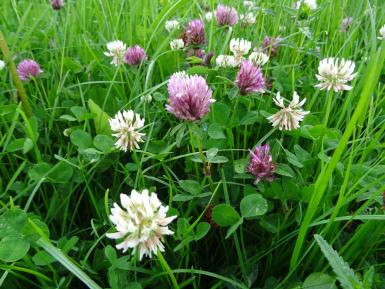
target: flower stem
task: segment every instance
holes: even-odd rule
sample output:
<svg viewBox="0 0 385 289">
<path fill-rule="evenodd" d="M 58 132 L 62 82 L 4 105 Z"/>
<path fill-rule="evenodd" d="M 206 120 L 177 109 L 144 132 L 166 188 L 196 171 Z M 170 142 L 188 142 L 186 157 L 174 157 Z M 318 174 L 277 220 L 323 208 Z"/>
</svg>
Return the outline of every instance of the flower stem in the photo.
<svg viewBox="0 0 385 289">
<path fill-rule="evenodd" d="M 179 286 L 175 277 L 172 271 L 167 262 L 164 258 L 160 250 L 159 249 L 157 254 L 160 264 L 163 268 L 168 274 L 170 278 L 173 285 L 174 289 L 179 289 Z"/>
<path fill-rule="evenodd" d="M 324 124 L 326 128 L 328 123 L 330 112 L 331 112 L 331 108 L 333 97 L 333 90 L 331 90 L 328 94 L 327 105 L 326 110 Z"/>
<path fill-rule="evenodd" d="M 12 77 L 13 82 L 16 87 L 18 95 L 20 96 L 23 107 L 26 114 L 28 118 L 32 117 L 32 113 L 31 109 L 26 92 L 22 83 L 17 73 L 17 71 L 10 52 L 6 41 L 2 32 L 0 30 L 0 50 L 2 51 L 6 64 L 7 64 Z"/>
</svg>

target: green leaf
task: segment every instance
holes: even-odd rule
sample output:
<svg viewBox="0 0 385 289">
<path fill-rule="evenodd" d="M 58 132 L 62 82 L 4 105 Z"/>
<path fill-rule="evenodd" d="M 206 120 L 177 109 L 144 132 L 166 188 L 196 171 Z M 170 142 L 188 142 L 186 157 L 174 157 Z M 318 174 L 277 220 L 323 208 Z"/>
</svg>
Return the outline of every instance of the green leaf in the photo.
<svg viewBox="0 0 385 289">
<path fill-rule="evenodd" d="M 303 289 L 338 289 L 335 285 L 335 278 L 327 274 L 319 272 L 315 272 L 315 273 L 310 274 L 305 280 L 302 286 Z"/>
<path fill-rule="evenodd" d="M 8 209 L 4 214 L 3 213 L 0 217 L 0 238 L 10 235 L 20 234 L 27 221 L 27 217 L 26 213 L 22 210 L 18 208 Z"/>
<path fill-rule="evenodd" d="M 51 165 L 47 163 L 43 162 L 35 164 L 29 171 L 28 174 L 30 179 L 34 181 L 39 181 L 44 177 L 46 177 L 48 173 L 51 169 Z"/>
<path fill-rule="evenodd" d="M 342 288 L 347 289 L 363 288 L 363 285 L 359 278 L 346 262 L 343 259 L 321 236 L 316 234 L 314 237 L 322 252 L 328 261 L 333 270 L 337 276 L 337 278 L 340 283 Z"/>
<path fill-rule="evenodd" d="M 243 222 L 243 218 L 239 218 L 239 220 L 229 228 L 226 234 L 225 239 L 228 239 L 237 229 Z"/>
<path fill-rule="evenodd" d="M 50 255 L 47 252 L 43 251 L 39 251 L 41 252 L 37 252 L 32 258 L 32 260 L 36 265 L 41 266 L 45 266 L 54 262 L 55 262 L 55 259 Z"/>
<path fill-rule="evenodd" d="M 8 151 L 6 152 L 14 152 L 22 150 L 24 146 L 25 140 L 24 138 L 19 138 L 14 140 L 9 143 L 6 150 Z"/>
<path fill-rule="evenodd" d="M 73 174 L 73 167 L 69 164 L 66 162 L 59 162 L 59 163 L 55 165 L 49 175 L 49 179 L 53 182 L 58 183 L 64 183 L 68 182 L 71 178 Z"/>
<path fill-rule="evenodd" d="M 284 164 L 280 163 L 282 164 L 277 164 L 276 171 L 275 171 L 277 174 L 289 177 L 294 177 L 295 175 L 294 171 L 291 168 L 291 167 L 286 164 Z"/>
<path fill-rule="evenodd" d="M 240 120 L 240 124 L 243 125 L 250 125 L 260 121 L 261 119 L 261 117 L 259 113 L 255 111 L 250 111 Z"/>
<path fill-rule="evenodd" d="M 203 238 L 209 231 L 211 227 L 209 223 L 205 222 L 201 222 L 197 224 L 194 240 L 197 241 Z"/>
<path fill-rule="evenodd" d="M 213 139 L 226 139 L 226 136 L 224 132 L 223 128 L 220 124 L 216 123 L 211 123 L 208 129 L 208 132 L 209 136 Z"/>
<path fill-rule="evenodd" d="M 25 256 L 28 253 L 30 246 L 29 242 L 25 241 L 22 237 L 22 235 L 11 235 L 3 238 L 0 242 L 0 260 L 4 262 L 15 262 L 19 260 Z"/>
<path fill-rule="evenodd" d="M 71 142 L 81 150 L 88 149 L 86 148 L 92 147 L 92 139 L 89 133 L 86 132 L 81 130 L 76 130 L 71 133 L 70 138 Z"/>
<path fill-rule="evenodd" d="M 98 134 L 102 134 L 109 135 L 112 133 L 109 123 L 109 120 L 110 116 L 106 113 L 91 99 L 89 99 L 88 102 L 88 106 L 90 110 L 94 115 L 94 121 L 96 130 Z"/>
<path fill-rule="evenodd" d="M 246 173 L 247 169 L 247 164 L 248 166 L 249 160 L 246 158 L 242 159 L 236 160 L 234 162 L 234 171 L 239 174 Z"/>
<path fill-rule="evenodd" d="M 112 137 L 111 136 L 103 135 L 98 135 L 94 138 L 93 142 L 94 146 L 101 151 L 105 153 L 110 151 L 113 149 L 114 145 L 114 141 Z"/>
<path fill-rule="evenodd" d="M 242 217 L 247 218 L 258 216 L 265 214 L 267 212 L 268 206 L 267 201 L 259 194 L 252 194 L 244 197 L 241 201 L 240 205 L 240 209 Z"/>
<path fill-rule="evenodd" d="M 200 185 L 197 181 L 191 180 L 180 180 L 179 183 L 180 187 L 185 191 L 193 195 L 196 195 L 202 192 L 201 191 Z"/>
<path fill-rule="evenodd" d="M 137 282 L 130 282 L 129 284 L 128 282 L 127 289 L 141 289 L 143 288 L 141 284 Z"/>
<path fill-rule="evenodd" d="M 23 154 L 25 154 L 29 152 L 33 147 L 33 142 L 30 138 L 26 138 L 23 145 Z"/>
<path fill-rule="evenodd" d="M 212 217 L 215 223 L 219 225 L 220 226 L 230 226 L 234 224 L 239 221 L 240 217 L 236 210 L 232 207 L 229 205 L 225 204 L 221 204 L 214 207 L 214 208 L 212 212 Z"/>
<path fill-rule="evenodd" d="M 219 124 L 222 125 L 226 126 L 226 125 L 230 127 L 230 126 L 229 122 L 230 110 L 228 106 L 224 104 L 219 102 L 215 102 L 212 106 L 212 112 L 211 112 L 214 116 L 214 121 Z"/>
</svg>

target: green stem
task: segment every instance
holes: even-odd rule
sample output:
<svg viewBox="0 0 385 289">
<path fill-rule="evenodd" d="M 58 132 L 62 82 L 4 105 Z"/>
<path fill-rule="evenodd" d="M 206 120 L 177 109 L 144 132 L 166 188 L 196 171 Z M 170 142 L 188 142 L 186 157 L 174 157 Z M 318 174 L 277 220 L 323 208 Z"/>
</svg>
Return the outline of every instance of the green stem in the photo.
<svg viewBox="0 0 385 289">
<path fill-rule="evenodd" d="M 157 254 L 160 264 L 162 267 L 168 274 L 170 278 L 173 285 L 174 289 L 179 289 L 179 286 L 175 277 L 172 271 L 167 262 L 164 258 L 160 250 L 159 249 Z"/>
<path fill-rule="evenodd" d="M 326 110 L 324 124 L 326 128 L 328 123 L 330 113 L 331 111 L 332 102 L 333 98 L 333 90 L 331 90 L 328 94 L 327 105 Z"/>
<path fill-rule="evenodd" d="M 0 49 L 2 52 L 6 63 L 12 76 L 12 79 L 17 90 L 18 95 L 20 96 L 23 107 L 28 118 L 32 117 L 32 112 L 28 99 L 26 92 L 22 83 L 17 73 L 16 67 L 14 63 L 6 41 L 2 32 L 0 30 Z"/>
</svg>

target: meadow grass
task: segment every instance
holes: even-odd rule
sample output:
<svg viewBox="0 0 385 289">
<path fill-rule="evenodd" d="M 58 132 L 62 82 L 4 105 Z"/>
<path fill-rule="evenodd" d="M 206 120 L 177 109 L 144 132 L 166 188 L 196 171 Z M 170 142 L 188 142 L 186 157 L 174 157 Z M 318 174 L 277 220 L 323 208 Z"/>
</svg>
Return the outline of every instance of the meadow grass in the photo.
<svg viewBox="0 0 385 289">
<path fill-rule="evenodd" d="M 0 30 L 10 51 L 9 57 L 2 52 L 0 56 L 8 65 L 0 73 L 0 288 L 21 288 L 195 288 L 384 288 L 384 229 L 385 154 L 384 145 L 385 119 L 385 42 L 377 39 L 380 27 L 385 24 L 385 2 L 381 0 L 319 0 L 317 9 L 304 14 L 293 8 L 292 0 L 256 1 L 256 23 L 248 26 L 219 27 L 214 20 L 205 23 L 205 51 L 215 53 L 210 67 L 189 63 L 198 59 L 186 57 L 186 50 L 170 51 L 169 42 L 180 36 L 178 32 L 167 32 L 164 27 L 166 20 L 177 19 L 187 25 L 189 21 L 216 9 L 218 1 L 182 0 L 120 0 L 65 1 L 63 9 L 54 11 L 46 0 L 2 0 L 0 4 Z M 179 216 L 169 227 L 176 233 L 164 238 L 165 252 L 142 260 L 114 248 L 116 243 L 104 234 L 115 231 L 109 217 L 113 202 L 119 202 L 119 194 L 146 188 L 157 193 L 161 201 L 170 207 L 169 214 Z M 231 38 L 245 38 L 258 48 L 266 35 L 282 38 L 278 52 L 262 69 L 272 86 L 263 94 L 239 95 L 234 83 L 237 69 L 220 69 L 215 64 L 215 56 L 228 53 Z M 164 109 L 168 98 L 167 83 L 173 73 L 182 70 L 203 76 L 212 90 L 214 100 L 208 115 L 198 122 L 183 122 Z M 145 118 L 145 141 L 133 152 L 118 152 L 107 120 L 119 111 L 131 109 Z M 351 82 L 352 90 L 343 92 L 324 92 L 315 87 L 318 64 L 325 57 L 345 58 L 355 62 L 357 75 Z M 290 99 L 294 90 L 307 101 L 303 109 L 310 111 L 296 131 L 282 131 L 273 128 L 266 118 L 277 111 L 273 98 L 279 90 L 285 99 Z M 130 45 L 138 44 L 145 49 L 149 59 L 135 67 L 113 66 L 104 54 L 107 43 L 119 39 Z M 269 143 L 273 160 L 277 167 L 274 181 L 252 182 L 256 179 L 246 172 L 250 149 L 265 143 Z M 14 65 L 27 58 L 35 59 L 44 71 L 39 77 L 19 84 Z M 243 14 L 246 10 L 242 1 L 223 1 Z M 354 20 L 346 32 L 341 32 L 341 20 L 349 16 Z M 150 103 L 142 99 L 149 95 L 153 96 Z"/>
</svg>

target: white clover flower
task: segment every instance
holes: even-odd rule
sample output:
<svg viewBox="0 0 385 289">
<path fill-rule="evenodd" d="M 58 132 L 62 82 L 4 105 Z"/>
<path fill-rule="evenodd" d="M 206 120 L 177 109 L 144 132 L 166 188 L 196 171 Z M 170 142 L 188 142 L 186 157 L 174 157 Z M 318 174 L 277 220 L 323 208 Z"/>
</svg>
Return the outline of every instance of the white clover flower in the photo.
<svg viewBox="0 0 385 289">
<path fill-rule="evenodd" d="M 255 51 L 250 54 L 248 58 L 254 65 L 258 66 L 262 66 L 268 62 L 269 58 L 269 56 L 264 53 L 260 51 Z"/>
<path fill-rule="evenodd" d="M 385 40 L 385 25 L 381 27 L 379 31 L 380 35 L 379 37 L 376 37 L 380 40 Z"/>
<path fill-rule="evenodd" d="M 175 20 L 170 20 L 165 22 L 165 29 L 169 32 L 174 31 L 172 30 L 177 29 L 181 26 L 180 25 L 179 21 Z"/>
<path fill-rule="evenodd" d="M 317 4 L 316 0 L 300 0 L 296 2 L 296 9 L 301 9 L 299 8 L 303 5 L 307 7 L 311 10 L 313 10 L 317 9 Z"/>
<path fill-rule="evenodd" d="M 281 130 L 290 130 L 299 128 L 299 124 L 310 111 L 302 111 L 302 107 L 306 101 L 306 98 L 299 102 L 299 96 L 294 90 L 293 99 L 287 107 L 284 104 L 284 99 L 280 95 L 279 91 L 276 96 L 273 100 L 276 105 L 282 109 L 276 113 L 268 118 L 269 122 L 271 122 L 273 127 L 277 127 Z"/>
<path fill-rule="evenodd" d="M 251 42 L 244 39 L 239 39 L 231 39 L 230 44 L 230 50 L 236 57 L 238 56 L 242 56 L 247 54 L 251 48 Z"/>
<path fill-rule="evenodd" d="M 104 52 L 105 56 L 112 57 L 111 65 L 112 64 L 116 66 L 121 64 L 124 63 L 124 55 L 127 49 L 127 46 L 122 41 L 118 40 L 116 41 L 114 41 L 107 43 L 107 52 Z"/>
<path fill-rule="evenodd" d="M 251 12 L 246 13 L 248 14 L 241 14 L 240 17 L 240 21 L 245 25 L 250 25 L 255 24 L 256 20 L 256 16 Z"/>
<path fill-rule="evenodd" d="M 318 72 L 316 76 L 319 81 L 319 83 L 314 87 L 318 87 L 322 90 L 326 89 L 330 91 L 332 89 L 336 92 L 344 90 L 350 90 L 353 88 L 345 83 L 349 81 L 353 80 L 357 73 L 354 73 L 355 65 L 353 61 L 342 59 L 341 61 L 336 58 L 325 58 L 319 63 Z"/>
<path fill-rule="evenodd" d="M 140 192 L 132 190 L 130 196 L 124 194 L 120 194 L 121 207 L 115 202 L 109 217 L 111 221 L 115 226 L 117 232 L 113 233 L 107 233 L 106 236 L 111 239 L 121 239 L 122 242 L 116 245 L 117 249 L 126 252 L 129 248 L 133 248 L 132 255 L 139 251 L 139 259 L 141 260 L 145 255 L 149 257 L 153 255 L 157 254 L 158 250 L 164 252 L 164 246 L 162 243 L 164 235 L 171 235 L 175 233 L 169 229 L 168 225 L 178 216 L 166 217 L 168 206 L 163 206 L 155 193 L 148 194 L 150 192 L 146 189 Z"/>
<path fill-rule="evenodd" d="M 208 22 L 212 21 L 214 14 L 213 12 L 207 12 L 205 15 L 205 20 Z"/>
<path fill-rule="evenodd" d="M 111 135 L 117 137 L 117 142 L 114 144 L 117 148 L 126 152 L 128 150 L 132 151 L 133 147 L 139 149 L 138 142 L 143 142 L 142 137 L 146 135 L 137 131 L 144 126 L 144 119 L 141 119 L 139 114 L 135 114 L 132 110 L 126 110 L 128 111 L 119 112 L 111 119 L 109 119 L 109 123 L 112 131 L 117 132 Z"/>
<path fill-rule="evenodd" d="M 236 67 L 237 65 L 237 63 L 235 57 L 230 55 L 219 55 L 216 59 L 216 65 L 219 67 L 225 68 L 228 67 Z"/>
<path fill-rule="evenodd" d="M 170 41 L 170 46 L 171 50 L 179 50 L 183 48 L 184 48 L 185 43 L 184 43 L 183 39 L 175 39 Z"/>
<path fill-rule="evenodd" d="M 250 9 L 254 7 L 254 2 L 252 1 L 244 1 L 243 3 L 244 7 L 249 8 Z"/>
<path fill-rule="evenodd" d="M 1 60 L 0 61 L 0 72 L 3 68 L 4 69 L 5 66 L 5 62 Z"/>
</svg>

